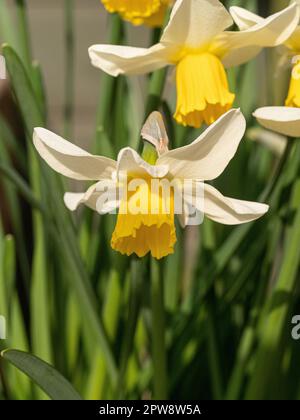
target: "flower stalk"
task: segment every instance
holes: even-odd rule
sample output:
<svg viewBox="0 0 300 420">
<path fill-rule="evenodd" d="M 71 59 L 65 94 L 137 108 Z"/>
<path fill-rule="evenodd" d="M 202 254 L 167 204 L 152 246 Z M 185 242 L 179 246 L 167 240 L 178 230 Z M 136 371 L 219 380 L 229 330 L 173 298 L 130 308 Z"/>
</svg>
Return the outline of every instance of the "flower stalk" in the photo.
<svg viewBox="0 0 300 420">
<path fill-rule="evenodd" d="M 75 5 L 73 0 L 65 0 L 64 8 L 65 30 L 65 94 L 64 117 L 64 134 L 66 138 L 70 138 L 72 134 L 72 127 L 74 112 L 74 102 L 75 96 L 74 92 L 75 74 L 75 47 L 74 24 L 74 9 Z"/>
<path fill-rule="evenodd" d="M 167 362 L 165 327 L 164 293 L 162 274 L 162 263 L 155 260 L 156 259 L 151 258 L 151 301 L 152 323 L 152 345 L 153 367 L 154 372 L 153 387 L 153 399 L 162 400 L 166 400 L 168 397 L 168 385 Z"/>
</svg>

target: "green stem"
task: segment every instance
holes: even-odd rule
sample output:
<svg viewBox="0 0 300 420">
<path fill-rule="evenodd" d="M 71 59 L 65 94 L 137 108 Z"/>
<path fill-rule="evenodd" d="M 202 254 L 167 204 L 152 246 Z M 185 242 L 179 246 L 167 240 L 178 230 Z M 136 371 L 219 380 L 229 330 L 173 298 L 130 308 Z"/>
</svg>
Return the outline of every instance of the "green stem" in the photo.
<svg viewBox="0 0 300 420">
<path fill-rule="evenodd" d="M 130 289 L 129 302 L 128 306 L 129 310 L 128 316 L 126 324 L 125 338 L 123 344 L 121 355 L 120 370 L 119 382 L 118 387 L 118 398 L 124 398 L 124 387 L 128 364 L 132 351 L 138 320 L 141 304 L 140 305 L 141 297 L 142 275 L 143 261 L 138 260 L 134 258 L 131 262 L 131 278 Z"/>
<path fill-rule="evenodd" d="M 96 142 L 95 146 L 97 151 L 101 150 L 101 144 L 102 136 L 106 134 L 107 136 L 107 131 L 110 120 L 111 120 L 110 115 L 113 96 L 116 79 L 113 77 L 103 73 L 101 81 L 101 94 L 97 112 L 96 131 Z M 123 36 L 123 27 L 122 22 L 118 14 L 112 14 L 111 17 L 111 26 L 109 38 L 109 44 L 121 44 Z"/>
<path fill-rule="evenodd" d="M 0 362 L 0 382 L 2 387 L 2 391 L 4 396 L 6 400 L 10 400 L 8 389 L 8 387 L 5 378 L 3 370 L 2 361 L 1 359 Z"/>
<path fill-rule="evenodd" d="M 145 118 L 147 118 L 151 112 L 152 112 L 159 108 L 160 105 L 166 79 L 167 73 L 167 69 L 165 66 L 165 68 L 155 71 L 152 75 L 149 84 L 148 96 L 145 111 Z"/>
<path fill-rule="evenodd" d="M 214 303 L 216 303 L 212 300 L 208 304 L 208 356 L 211 375 L 213 397 L 216 401 L 222 399 L 223 391 L 223 382 L 221 372 L 222 372 L 220 359 L 219 356 L 219 347 L 217 341 L 216 322 L 214 310 Z"/>
<path fill-rule="evenodd" d="M 2 38 L 4 42 L 9 44 L 19 51 L 18 45 L 18 41 L 16 35 L 12 22 L 12 17 L 6 0 L 2 0 L 1 2 L 0 0 L 0 25 Z"/>
<path fill-rule="evenodd" d="M 163 91 L 166 79 L 167 71 L 167 67 L 157 71 L 153 73 L 150 79 L 148 92 L 148 96 L 146 104 L 145 113 L 145 121 L 151 113 L 159 108 L 160 104 L 161 104 Z M 143 154 L 148 153 L 150 148 L 154 150 L 154 146 L 150 145 L 151 144 L 145 141 L 143 142 L 139 142 L 139 152 Z"/>
<path fill-rule="evenodd" d="M 103 322 L 109 338 L 110 342 L 114 343 L 117 335 L 122 301 L 122 285 L 123 281 L 122 272 L 123 268 L 118 263 L 111 269 L 106 293 L 105 304 L 103 310 Z M 102 349 L 98 349 L 91 364 L 92 368 L 86 389 L 86 399 L 93 400 L 107 398 L 107 376 L 106 361 L 103 355 Z M 120 382 L 118 381 L 118 387 Z"/>
<path fill-rule="evenodd" d="M 17 14 L 17 18 L 19 34 L 19 38 L 20 52 L 22 60 L 30 75 L 31 61 L 31 56 L 30 37 L 29 33 L 27 16 L 26 3 L 24 0 L 15 0 L 16 4 Z"/>
<path fill-rule="evenodd" d="M 260 200 L 268 202 L 272 196 L 277 187 L 278 184 L 282 173 L 290 156 L 294 143 L 293 139 L 289 138 L 288 137 L 286 146 L 283 155 L 282 155 L 280 160 L 278 163 L 275 174 L 273 175 L 269 184 L 268 184 L 260 197 Z"/>
<path fill-rule="evenodd" d="M 163 282 L 161 270 L 162 268 L 160 263 L 156 260 L 152 258 L 151 261 L 151 298 L 152 320 L 152 352 L 154 373 L 153 398 L 159 400 L 166 400 L 168 396 L 167 373 L 167 356 L 166 351 L 165 328 L 164 296 Z"/>
<path fill-rule="evenodd" d="M 74 111 L 74 89 L 75 71 L 74 58 L 75 54 L 74 29 L 74 4 L 73 0 L 65 0 L 65 60 L 65 95 L 64 118 L 65 127 L 64 129 L 65 137 L 70 138 L 72 134 L 72 126 Z"/>
<path fill-rule="evenodd" d="M 30 188 L 26 183 L 14 169 L 0 162 L 0 173 L 1 173 L 9 179 L 17 188 L 23 196 L 28 202 L 30 204 L 35 208 L 41 211 L 41 212 L 45 212 L 45 209 L 38 199 L 36 198 L 34 194 Z"/>
</svg>

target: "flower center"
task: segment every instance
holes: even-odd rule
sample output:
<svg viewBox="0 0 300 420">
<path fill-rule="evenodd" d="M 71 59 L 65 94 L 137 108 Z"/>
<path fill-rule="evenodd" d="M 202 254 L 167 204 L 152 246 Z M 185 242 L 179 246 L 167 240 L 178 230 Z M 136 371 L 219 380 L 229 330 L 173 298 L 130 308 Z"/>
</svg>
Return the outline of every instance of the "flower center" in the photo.
<svg viewBox="0 0 300 420">
<path fill-rule="evenodd" d="M 174 116 L 177 122 L 185 126 L 190 126 L 198 128 L 205 122 L 209 126 L 223 114 L 230 109 L 234 101 L 235 95 L 230 93 L 226 73 L 223 65 L 217 56 L 210 53 L 196 53 L 194 54 L 188 54 L 181 59 L 177 65 L 176 77 L 177 89 L 177 108 Z"/>
<path fill-rule="evenodd" d="M 128 186 L 127 191 L 127 197 L 124 197 L 121 203 L 115 229 L 112 236 L 111 245 L 113 249 L 123 254 L 130 255 L 135 253 L 138 257 L 142 257 L 150 252 L 155 259 L 160 259 L 174 252 L 174 246 L 176 242 L 176 233 L 174 219 L 174 194 L 171 189 L 169 194 L 163 193 L 163 189 L 153 188 L 151 179 L 143 180 L 134 191 L 129 191 L 134 189 Z"/>
<path fill-rule="evenodd" d="M 289 90 L 287 99 L 286 100 L 285 105 L 291 107 L 300 107 L 300 61 L 298 61 L 294 66 L 292 72 Z"/>
</svg>

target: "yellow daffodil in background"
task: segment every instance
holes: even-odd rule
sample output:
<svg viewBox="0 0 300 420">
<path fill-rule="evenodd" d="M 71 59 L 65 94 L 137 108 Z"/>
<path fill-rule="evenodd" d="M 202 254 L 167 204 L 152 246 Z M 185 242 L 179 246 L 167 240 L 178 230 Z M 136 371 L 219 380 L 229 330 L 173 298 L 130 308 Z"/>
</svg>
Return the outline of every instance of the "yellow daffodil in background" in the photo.
<svg viewBox="0 0 300 420">
<path fill-rule="evenodd" d="M 129 21 L 135 25 L 140 25 L 144 24 L 151 27 L 159 27 L 163 24 L 165 16 L 167 9 L 173 2 L 173 0 L 101 0 L 108 12 L 113 13 L 119 13 L 123 19 Z"/>
<path fill-rule="evenodd" d="M 281 47 L 281 57 L 282 55 L 281 65 L 283 66 L 287 63 L 293 66 L 292 70 L 290 84 L 287 99 L 286 97 L 285 105 L 289 107 L 300 107 L 300 26 L 298 25 L 290 36 Z M 262 25 L 265 21 L 265 19 L 240 7 L 232 7 L 230 10 L 235 23 L 239 26 L 240 30 L 248 30 L 254 26 L 260 24 Z M 296 3 L 299 9 L 300 3 L 298 0 Z M 295 2 L 291 3 L 295 5 Z"/>
<path fill-rule="evenodd" d="M 98 181 L 84 193 L 65 193 L 65 202 L 68 208 L 73 211 L 82 203 L 102 214 L 108 213 L 118 208 L 119 212 L 116 226 L 111 241 L 112 248 L 123 254 L 130 255 L 134 253 L 140 257 L 150 252 L 153 257 L 159 259 L 172 253 L 176 242 L 174 194 L 178 193 L 184 202 L 182 209 L 178 214 L 182 226 L 188 225 L 191 208 L 219 223 L 231 225 L 245 223 L 259 218 L 268 211 L 268 205 L 238 200 L 226 197 L 204 181 L 214 180 L 222 173 L 235 154 L 245 131 L 246 124 L 243 116 L 239 110 L 231 110 L 224 115 L 191 144 L 174 150 L 168 151 L 168 141 L 161 115 L 156 112 L 149 117 L 142 131 L 142 136 L 156 146 L 157 161 L 153 165 L 146 161 L 134 150 L 128 147 L 120 151 L 117 161 L 104 157 L 92 155 L 44 128 L 35 128 L 33 140 L 36 149 L 49 166 L 64 176 L 77 180 Z M 174 187 L 166 200 L 160 189 L 155 191 L 152 187 L 153 180 L 173 182 Z M 124 182 L 127 193 L 120 196 L 108 194 L 109 190 L 114 191 Z M 156 211 L 150 210 L 149 202 L 157 202 Z M 144 181 L 136 184 L 134 188 L 129 188 L 129 182 Z M 197 200 L 197 191 L 201 191 L 203 199 Z M 139 211 L 132 210 L 139 201 Z M 101 187 L 104 180 L 106 187 L 105 192 Z M 183 187 L 188 180 L 188 188 Z"/>
<path fill-rule="evenodd" d="M 159 43 L 148 49 L 123 46 L 107 45 L 95 45 L 90 47 L 89 52 L 92 64 L 113 76 L 124 74 L 130 75 L 147 73 L 169 65 L 176 65 L 177 105 L 174 117 L 178 123 L 199 128 L 203 122 L 210 124 L 232 107 L 235 95 L 229 89 L 225 67 L 237 66 L 248 61 L 258 54 L 262 47 L 271 47 L 281 44 L 288 39 L 295 30 L 299 17 L 299 11 L 295 3 L 282 11 L 267 18 L 247 29 L 236 32 L 224 30 L 233 24 L 232 17 L 218 0 L 177 0 L 172 11 L 169 23 L 166 27 Z"/>
<path fill-rule="evenodd" d="M 298 138 L 300 135 L 300 109 L 293 107 L 277 107 L 265 107 L 257 109 L 253 114 L 254 116 L 263 127 L 285 136 Z"/>
</svg>

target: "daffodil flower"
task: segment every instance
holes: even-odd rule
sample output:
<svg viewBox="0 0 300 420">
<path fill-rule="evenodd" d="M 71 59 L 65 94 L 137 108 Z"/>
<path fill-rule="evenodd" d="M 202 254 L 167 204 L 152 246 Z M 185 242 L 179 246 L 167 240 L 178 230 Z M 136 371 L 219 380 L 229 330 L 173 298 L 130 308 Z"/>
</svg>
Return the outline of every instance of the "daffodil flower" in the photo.
<svg viewBox="0 0 300 420">
<path fill-rule="evenodd" d="M 300 26 L 298 25 L 291 34 L 280 47 L 280 53 L 282 58 L 280 61 L 280 68 L 285 66 L 287 63 L 293 66 L 289 89 L 285 104 L 288 107 L 300 107 Z M 240 7 L 232 7 L 230 11 L 235 23 L 239 26 L 240 30 L 248 30 L 259 24 L 263 25 L 265 19 Z M 299 10 L 300 3 L 298 0 L 297 5 Z M 295 3 L 293 3 L 294 7 Z"/>
<path fill-rule="evenodd" d="M 280 134 L 290 137 L 296 138 L 300 137 L 300 109 L 295 107 L 278 107 L 274 106 L 272 107 L 265 107 L 257 109 L 253 114 L 254 116 L 263 127 Z"/>
<path fill-rule="evenodd" d="M 211 219 L 222 224 L 234 225 L 253 221 L 268 212 L 268 205 L 233 199 L 224 196 L 212 186 L 204 182 L 213 180 L 221 174 L 234 156 L 245 131 L 246 124 L 243 116 L 239 110 L 231 110 L 212 125 L 191 144 L 174 150 L 168 150 L 168 141 L 161 115 L 156 112 L 150 116 L 142 131 L 142 136 L 157 147 L 157 162 L 153 165 L 148 163 L 134 150 L 128 147 L 121 150 L 116 161 L 105 157 L 92 155 L 44 128 L 35 128 L 33 139 L 37 151 L 52 169 L 65 176 L 77 180 L 98 181 L 84 193 L 66 193 L 64 198 L 66 206 L 74 212 L 81 203 L 103 214 L 119 209 L 116 226 L 112 236 L 111 245 L 113 249 L 127 255 L 135 254 L 141 257 L 150 252 L 153 257 L 159 259 L 172 253 L 176 242 L 174 191 L 170 195 L 168 208 L 160 191 L 152 191 L 152 180 L 177 181 L 174 188 L 180 189 L 184 204 L 181 214 L 177 214 L 183 227 L 189 220 L 189 209 L 194 206 L 196 210 Z M 140 179 L 145 181 L 120 198 L 114 195 L 106 200 L 108 189 L 115 190 L 120 183 L 124 182 L 122 174 L 126 173 L 126 181 Z M 153 197 L 158 204 L 156 213 L 149 210 L 149 205 Z M 140 202 L 140 212 L 130 211 L 132 202 Z M 196 190 L 203 191 L 203 199 L 197 201 Z M 99 186 L 105 179 L 107 190 L 103 191 Z M 186 180 L 190 180 L 188 189 L 183 191 L 183 185 Z"/>
<path fill-rule="evenodd" d="M 173 0 L 101 0 L 108 12 L 113 13 L 119 13 L 121 17 L 125 20 L 129 21 L 135 25 L 140 25 L 144 24 L 151 27 L 158 27 L 162 26 L 167 9 L 173 2 Z"/>
<path fill-rule="evenodd" d="M 89 48 L 89 54 L 93 65 L 113 76 L 124 74 L 130 75 L 147 73 L 169 65 L 176 65 L 177 105 L 174 117 L 178 123 L 199 128 L 203 122 L 210 124 L 232 107 L 235 96 L 229 89 L 225 67 L 236 66 L 246 62 L 255 56 L 262 47 L 271 47 L 281 44 L 288 39 L 295 29 L 299 18 L 299 11 L 295 4 L 253 26 L 249 29 L 237 32 L 224 30 L 233 24 L 232 17 L 218 0 L 177 0 L 172 11 L 169 22 L 163 33 L 160 42 L 149 49 L 110 45 L 94 45 Z"/>
</svg>

